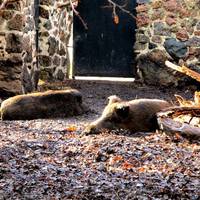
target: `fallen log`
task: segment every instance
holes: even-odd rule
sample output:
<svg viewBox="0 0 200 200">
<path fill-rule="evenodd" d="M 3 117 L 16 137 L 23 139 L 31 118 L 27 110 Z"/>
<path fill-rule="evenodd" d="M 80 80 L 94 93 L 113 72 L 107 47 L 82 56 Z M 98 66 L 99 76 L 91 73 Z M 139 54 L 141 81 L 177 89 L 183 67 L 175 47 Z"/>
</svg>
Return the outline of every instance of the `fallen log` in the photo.
<svg viewBox="0 0 200 200">
<path fill-rule="evenodd" d="M 200 138 L 200 127 L 196 126 L 199 125 L 199 120 L 196 125 L 192 124 L 190 124 L 190 121 L 195 117 L 200 119 L 200 108 L 198 107 L 172 107 L 174 108 L 169 108 L 165 110 L 158 113 L 157 112 L 157 117 L 159 128 L 163 131 L 169 134 L 175 134 L 177 133 L 183 136 L 193 137 L 197 137 Z M 190 117 L 191 119 L 188 123 L 184 122 L 181 122 L 175 119 L 180 116 L 182 115 L 186 115 Z"/>
</svg>

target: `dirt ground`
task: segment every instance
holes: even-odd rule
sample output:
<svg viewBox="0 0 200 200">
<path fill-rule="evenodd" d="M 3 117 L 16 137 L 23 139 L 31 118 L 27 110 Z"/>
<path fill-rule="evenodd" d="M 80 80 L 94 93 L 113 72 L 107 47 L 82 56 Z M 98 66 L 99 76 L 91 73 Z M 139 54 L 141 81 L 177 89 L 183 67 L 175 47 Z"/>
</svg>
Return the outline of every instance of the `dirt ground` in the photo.
<svg viewBox="0 0 200 200">
<path fill-rule="evenodd" d="M 98 117 L 106 104 L 107 97 L 111 95 L 119 95 L 122 99 L 145 98 L 156 98 L 163 99 L 175 102 L 174 94 L 179 94 L 189 99 L 193 97 L 193 92 L 189 89 L 179 90 L 176 88 L 165 89 L 152 87 L 146 87 L 133 83 L 111 83 L 91 81 L 69 81 L 61 85 L 48 86 L 50 89 L 70 87 L 75 88 L 82 92 L 83 97 L 83 101 L 91 111 L 81 116 L 64 119 L 42 119 L 26 121 L 0 121 L 0 199 L 61 199 L 86 200 L 91 199 L 98 200 L 153 199 L 189 199 L 196 200 L 200 198 L 200 141 L 190 141 L 179 136 L 169 136 L 164 133 L 159 132 L 150 134 L 132 135 L 128 134 L 124 131 L 116 131 L 94 135 L 80 137 L 80 134 L 86 125 Z"/>
</svg>

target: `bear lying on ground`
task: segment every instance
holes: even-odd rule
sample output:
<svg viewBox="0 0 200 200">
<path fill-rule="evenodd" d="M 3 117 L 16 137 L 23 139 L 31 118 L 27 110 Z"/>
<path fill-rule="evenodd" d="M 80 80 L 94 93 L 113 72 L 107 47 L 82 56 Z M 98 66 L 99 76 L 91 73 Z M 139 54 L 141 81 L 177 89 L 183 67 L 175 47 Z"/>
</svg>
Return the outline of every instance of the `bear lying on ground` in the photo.
<svg viewBox="0 0 200 200">
<path fill-rule="evenodd" d="M 123 101 L 118 97 L 114 95 L 109 97 L 109 103 L 105 108 L 100 118 L 90 124 L 83 132 L 83 134 L 89 134 L 98 133 L 105 129 L 111 130 L 116 129 L 120 129 L 120 128 L 129 130 L 132 132 L 146 132 L 155 131 L 158 127 L 156 113 L 172 105 L 166 101 L 157 99 L 138 99 L 130 101 Z"/>
<path fill-rule="evenodd" d="M 1 107 L 1 120 L 28 120 L 42 118 L 46 118 L 65 117 L 82 114 L 84 110 L 82 103 L 82 97 L 81 93 L 77 90 L 73 89 L 66 90 L 51 90 L 44 92 L 40 92 L 22 95 L 19 95 L 9 98 L 2 102 Z"/>
</svg>

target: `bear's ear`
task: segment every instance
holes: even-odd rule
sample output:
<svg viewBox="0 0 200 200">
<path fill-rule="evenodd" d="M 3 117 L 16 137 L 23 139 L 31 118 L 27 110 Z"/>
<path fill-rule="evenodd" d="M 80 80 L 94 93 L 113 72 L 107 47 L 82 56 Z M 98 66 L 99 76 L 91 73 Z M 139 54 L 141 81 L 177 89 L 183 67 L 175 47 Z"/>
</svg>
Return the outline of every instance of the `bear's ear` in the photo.
<svg viewBox="0 0 200 200">
<path fill-rule="evenodd" d="M 129 115 L 129 106 L 127 105 L 122 105 L 117 107 L 116 108 L 116 112 L 117 116 L 123 119 L 126 119 Z"/>
<path fill-rule="evenodd" d="M 108 102 L 108 104 L 116 103 L 117 102 L 121 102 L 122 101 L 118 96 L 114 95 L 113 95 L 111 96 L 110 96 L 107 98 Z"/>
</svg>

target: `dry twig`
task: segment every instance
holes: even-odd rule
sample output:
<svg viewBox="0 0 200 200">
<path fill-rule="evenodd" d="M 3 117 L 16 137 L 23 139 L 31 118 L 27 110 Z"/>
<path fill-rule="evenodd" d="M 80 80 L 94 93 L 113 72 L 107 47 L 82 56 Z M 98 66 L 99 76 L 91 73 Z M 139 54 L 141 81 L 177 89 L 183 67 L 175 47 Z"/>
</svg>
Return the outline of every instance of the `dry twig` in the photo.
<svg viewBox="0 0 200 200">
<path fill-rule="evenodd" d="M 166 61 L 165 64 L 166 66 L 177 71 L 182 73 L 188 76 L 189 76 L 194 79 L 198 81 L 199 83 L 200 81 L 200 74 L 190 69 L 184 65 L 180 66 L 174 64 L 169 61 Z"/>
<path fill-rule="evenodd" d="M 127 4 L 127 1 L 124 5 L 120 5 L 111 0 L 106 0 L 112 5 L 113 9 L 113 13 L 114 17 L 116 14 L 116 10 L 115 12 L 116 8 L 120 8 L 119 9 L 133 18 L 136 19 L 136 15 L 135 17 L 131 12 L 124 8 Z"/>
<path fill-rule="evenodd" d="M 80 15 L 79 13 L 75 8 L 73 2 L 74 4 L 73 0 L 70 0 L 70 4 L 72 9 L 74 13 L 79 19 L 83 25 L 86 30 L 88 29 L 88 27 L 84 20 L 83 19 Z"/>
</svg>

